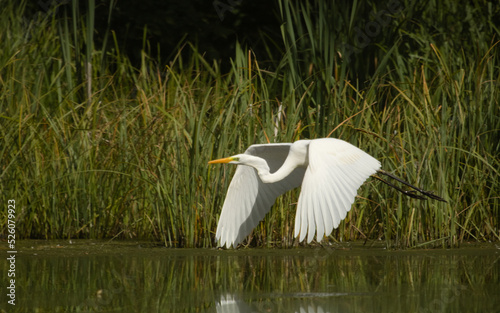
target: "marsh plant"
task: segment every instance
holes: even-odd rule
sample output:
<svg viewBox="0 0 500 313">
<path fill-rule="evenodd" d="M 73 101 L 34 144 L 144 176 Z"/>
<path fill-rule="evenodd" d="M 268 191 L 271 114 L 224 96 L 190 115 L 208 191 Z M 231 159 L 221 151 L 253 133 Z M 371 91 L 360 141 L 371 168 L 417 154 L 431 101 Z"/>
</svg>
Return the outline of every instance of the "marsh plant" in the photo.
<svg viewBox="0 0 500 313">
<path fill-rule="evenodd" d="M 332 136 L 347 140 L 379 159 L 384 169 L 445 198 L 448 203 L 409 199 L 372 179 L 363 185 L 347 218 L 327 240 L 331 242 L 357 240 L 384 240 L 390 247 L 455 246 L 464 241 L 499 240 L 500 94 L 499 7 L 486 1 L 473 1 L 459 6 L 455 1 L 393 1 L 391 6 L 357 1 L 344 5 L 319 1 L 278 1 L 282 41 L 267 40 L 268 50 L 281 52 L 257 56 L 251 49 L 238 43 L 228 71 L 222 71 L 220 61 L 207 60 L 194 43 L 181 42 L 177 52 L 166 64 L 152 58 L 150 44 L 144 39 L 140 65 L 133 65 L 121 50 L 112 30 L 107 33 L 98 48 L 94 41 L 94 1 L 90 1 L 86 15 L 70 4 L 52 7 L 46 12 L 26 19 L 25 2 L 3 1 L 0 17 L 0 126 L 0 204 L 16 199 L 16 233 L 23 238 L 143 238 L 162 242 L 169 247 L 213 247 L 217 219 L 234 168 L 209 167 L 207 160 L 243 152 L 250 144 Z M 249 238 L 247 245 L 288 247 L 295 244 L 292 233 L 297 191 L 284 195 Z M 6 214 L 1 214 L 1 233 L 6 234 Z"/>
</svg>

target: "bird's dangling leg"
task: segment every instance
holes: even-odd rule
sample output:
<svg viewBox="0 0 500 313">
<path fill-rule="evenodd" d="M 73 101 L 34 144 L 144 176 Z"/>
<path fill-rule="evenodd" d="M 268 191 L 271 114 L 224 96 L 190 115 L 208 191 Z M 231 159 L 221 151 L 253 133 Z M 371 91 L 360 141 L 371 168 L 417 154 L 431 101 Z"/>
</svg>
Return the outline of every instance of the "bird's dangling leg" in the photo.
<svg viewBox="0 0 500 313">
<path fill-rule="evenodd" d="M 384 183 L 397 190 L 405 195 L 415 199 L 426 200 L 427 198 L 423 196 L 416 194 L 415 191 L 411 190 L 404 190 L 399 187 L 394 185 L 395 184 L 390 183 L 387 181 L 376 175 L 372 175 L 374 178 Z"/>
<path fill-rule="evenodd" d="M 398 177 L 392 174 L 382 170 L 378 170 L 377 173 L 388 176 L 389 177 L 396 180 L 409 187 L 423 194 L 424 196 L 416 194 L 415 191 L 410 191 L 404 190 L 394 185 L 379 177 L 380 176 L 373 175 L 373 177 L 379 180 L 401 192 L 406 195 L 410 197 L 423 200 L 426 199 L 425 196 L 429 197 L 429 198 L 444 202 L 448 202 L 447 201 L 429 191 L 426 191 L 415 186 L 414 186 Z"/>
</svg>

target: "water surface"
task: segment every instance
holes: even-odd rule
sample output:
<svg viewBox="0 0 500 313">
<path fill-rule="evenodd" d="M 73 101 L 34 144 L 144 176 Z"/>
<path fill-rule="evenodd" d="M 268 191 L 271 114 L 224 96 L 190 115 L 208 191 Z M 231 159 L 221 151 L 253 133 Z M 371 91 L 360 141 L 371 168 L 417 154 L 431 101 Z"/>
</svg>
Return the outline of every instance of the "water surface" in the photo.
<svg viewBox="0 0 500 313">
<path fill-rule="evenodd" d="M 251 249 L 229 250 L 203 249 L 170 249 L 145 242 L 74 241 L 24 241 L 17 244 L 16 269 L 16 307 L 8 305 L 5 290 L 2 294 L 1 312 L 397 312 L 500 312 L 500 245 L 489 244 L 463 246 L 459 249 L 388 251 L 381 246 L 354 244 L 345 244 L 332 246 L 288 249 Z M 3 262 L 2 282 L 6 282 L 8 265 Z"/>
</svg>

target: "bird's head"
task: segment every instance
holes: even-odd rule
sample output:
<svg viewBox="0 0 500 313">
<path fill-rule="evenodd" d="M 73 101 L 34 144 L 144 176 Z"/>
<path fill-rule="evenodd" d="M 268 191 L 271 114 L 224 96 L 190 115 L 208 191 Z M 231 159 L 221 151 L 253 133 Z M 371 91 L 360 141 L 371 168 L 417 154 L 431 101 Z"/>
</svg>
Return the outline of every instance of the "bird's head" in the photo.
<svg viewBox="0 0 500 313">
<path fill-rule="evenodd" d="M 224 158 L 213 160 L 208 162 L 208 164 L 219 164 L 223 163 L 236 164 L 236 165 L 241 164 L 246 164 L 245 162 L 247 155 L 241 154 L 237 154 L 239 155 L 236 155 Z"/>
<path fill-rule="evenodd" d="M 239 154 L 225 158 L 209 161 L 208 164 L 219 164 L 224 163 L 240 165 L 245 165 L 253 167 L 259 171 L 261 170 L 270 171 L 266 161 L 259 157 L 254 156 L 247 154 Z"/>
</svg>

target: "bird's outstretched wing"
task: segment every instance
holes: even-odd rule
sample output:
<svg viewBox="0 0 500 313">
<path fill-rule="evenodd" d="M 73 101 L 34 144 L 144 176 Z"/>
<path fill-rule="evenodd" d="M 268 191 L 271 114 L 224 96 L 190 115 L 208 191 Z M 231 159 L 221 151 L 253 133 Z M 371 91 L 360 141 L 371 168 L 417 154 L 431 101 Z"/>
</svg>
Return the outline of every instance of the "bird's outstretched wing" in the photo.
<svg viewBox="0 0 500 313">
<path fill-rule="evenodd" d="M 299 198 L 295 224 L 295 235 L 301 242 L 307 234 L 307 243 L 311 242 L 316 231 L 318 242 L 322 239 L 324 235 L 329 235 L 333 229 L 338 227 L 340 221 L 344 219 L 354 200 L 358 189 L 368 177 L 376 172 L 381 167 L 380 162 L 360 149 L 344 141 L 330 138 L 311 140 L 308 151 L 309 164 L 302 183 L 301 193 Z"/>
<path fill-rule="evenodd" d="M 235 247 L 251 232 L 264 217 L 270 209 L 278 196 L 293 188 L 300 186 L 305 172 L 305 168 L 297 168 L 286 178 L 278 182 L 266 184 L 261 181 L 255 169 L 249 166 L 242 165 L 238 165 L 235 173 L 228 189 L 221 213 L 217 229 L 216 236 L 220 246 Z M 281 143 L 279 144 L 263 144 L 253 145 L 248 148 L 245 153 L 265 159 L 270 167 L 270 173 L 274 172 L 281 167 L 288 155 L 291 143 Z"/>
</svg>

